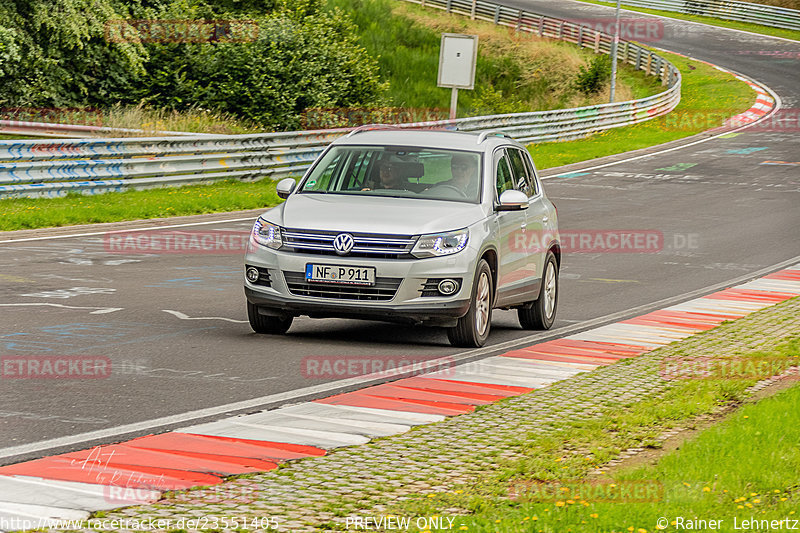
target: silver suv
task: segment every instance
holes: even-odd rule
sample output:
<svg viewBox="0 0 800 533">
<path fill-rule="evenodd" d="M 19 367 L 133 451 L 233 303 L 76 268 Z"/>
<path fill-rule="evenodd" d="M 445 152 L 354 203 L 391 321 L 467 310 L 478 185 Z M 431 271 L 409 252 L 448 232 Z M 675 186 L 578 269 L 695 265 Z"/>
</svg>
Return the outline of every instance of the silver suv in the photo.
<svg viewBox="0 0 800 533">
<path fill-rule="evenodd" d="M 522 328 L 550 329 L 557 310 L 559 264 L 561 259 L 556 209 L 545 195 L 532 160 L 523 146 L 499 132 L 467 133 L 372 128 L 355 131 L 333 142 L 319 157 L 298 184 L 290 177 L 278 182 L 277 193 L 287 201 L 261 215 L 254 225 L 245 259 L 245 289 L 249 321 L 256 333 L 284 334 L 295 316 L 359 318 L 444 327 L 453 346 L 482 347 L 490 332 L 492 308 L 517 309 Z"/>
</svg>

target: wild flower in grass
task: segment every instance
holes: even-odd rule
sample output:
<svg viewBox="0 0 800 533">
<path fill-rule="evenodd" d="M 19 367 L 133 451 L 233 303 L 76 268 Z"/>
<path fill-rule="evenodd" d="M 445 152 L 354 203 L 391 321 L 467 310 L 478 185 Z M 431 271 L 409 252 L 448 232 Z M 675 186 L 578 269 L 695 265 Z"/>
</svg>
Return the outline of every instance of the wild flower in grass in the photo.
<svg viewBox="0 0 800 533">
<path fill-rule="evenodd" d="M 737 509 L 743 509 L 744 507 L 745 506 L 739 505 L 737 505 Z"/>
<path fill-rule="evenodd" d="M 558 501 L 554 503 L 558 507 L 563 507 L 565 504 L 566 503 L 562 501 Z"/>
<path fill-rule="evenodd" d="M 573 504 L 575 503 L 574 500 L 567 500 L 566 503 L 569 504 Z"/>
<path fill-rule="evenodd" d="M 709 492 L 712 490 L 707 486 L 702 489 L 704 493 L 705 492 Z"/>
<path fill-rule="evenodd" d="M 761 502 L 761 500 L 759 499 L 754 499 L 752 502 L 752 503 L 757 504 Z"/>
<path fill-rule="evenodd" d="M 598 518 L 599 515 L 597 513 L 593 513 L 589 515 L 591 516 L 590 517 L 595 519 Z"/>
<path fill-rule="evenodd" d="M 753 505 L 752 504 L 748 502 L 749 503 L 745 503 L 744 505 L 749 508 L 753 508 Z"/>
</svg>

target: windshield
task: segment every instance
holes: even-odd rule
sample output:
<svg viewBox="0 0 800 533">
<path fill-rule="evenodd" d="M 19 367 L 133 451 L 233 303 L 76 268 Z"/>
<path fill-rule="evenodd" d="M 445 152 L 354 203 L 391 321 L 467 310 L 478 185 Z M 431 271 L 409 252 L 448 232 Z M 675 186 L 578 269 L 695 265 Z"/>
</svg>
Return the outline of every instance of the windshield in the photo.
<svg viewBox="0 0 800 533">
<path fill-rule="evenodd" d="M 327 152 L 314 168 L 301 187 L 300 193 L 325 193 L 429 199 L 479 203 L 480 185 L 481 153 L 414 147 L 381 147 L 337 146 Z"/>
</svg>

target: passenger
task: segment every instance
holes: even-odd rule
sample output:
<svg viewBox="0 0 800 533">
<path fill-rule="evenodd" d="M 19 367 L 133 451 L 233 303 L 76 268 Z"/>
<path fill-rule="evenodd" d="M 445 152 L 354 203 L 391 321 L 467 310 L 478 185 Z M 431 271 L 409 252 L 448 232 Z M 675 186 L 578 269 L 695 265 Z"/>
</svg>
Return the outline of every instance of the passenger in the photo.
<svg viewBox="0 0 800 533">
<path fill-rule="evenodd" d="M 405 188 L 403 185 L 403 181 L 397 174 L 397 168 L 390 162 L 384 161 L 379 164 L 379 175 L 378 182 L 374 187 L 375 190 L 384 189 L 392 189 L 396 190 Z M 364 190 L 371 190 L 369 187 L 361 189 Z"/>
</svg>

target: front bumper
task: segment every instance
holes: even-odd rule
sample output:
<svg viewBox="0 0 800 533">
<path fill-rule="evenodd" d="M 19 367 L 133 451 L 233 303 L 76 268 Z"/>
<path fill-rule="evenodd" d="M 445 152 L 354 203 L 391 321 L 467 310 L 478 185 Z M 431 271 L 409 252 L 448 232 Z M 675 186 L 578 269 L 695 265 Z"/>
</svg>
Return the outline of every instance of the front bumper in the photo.
<svg viewBox="0 0 800 533">
<path fill-rule="evenodd" d="M 348 318 L 376 320 L 402 323 L 453 326 L 459 318 L 465 315 L 469 309 L 470 300 L 460 301 L 440 302 L 433 304 L 413 304 L 395 305 L 383 303 L 372 303 L 366 305 L 362 302 L 327 301 L 307 302 L 254 290 L 245 286 L 245 294 L 249 302 L 258 306 L 262 314 L 277 316 L 293 316 L 306 315 L 313 318 Z"/>
<path fill-rule="evenodd" d="M 476 261 L 470 248 L 451 256 L 421 259 L 384 259 L 295 253 L 270 250 L 251 244 L 245 257 L 245 264 L 269 270 L 270 286 L 251 283 L 245 279 L 245 294 L 248 301 L 257 306 L 262 314 L 285 316 L 306 315 L 315 318 L 355 318 L 415 324 L 453 326 L 469 309 L 473 276 Z M 377 278 L 401 280 L 394 295 L 390 299 L 377 301 L 300 295 L 290 292 L 285 273 L 303 273 L 308 263 L 356 266 L 363 267 L 375 267 Z M 426 281 L 435 278 L 462 278 L 460 290 L 451 296 L 422 296 L 421 289 Z"/>
</svg>

